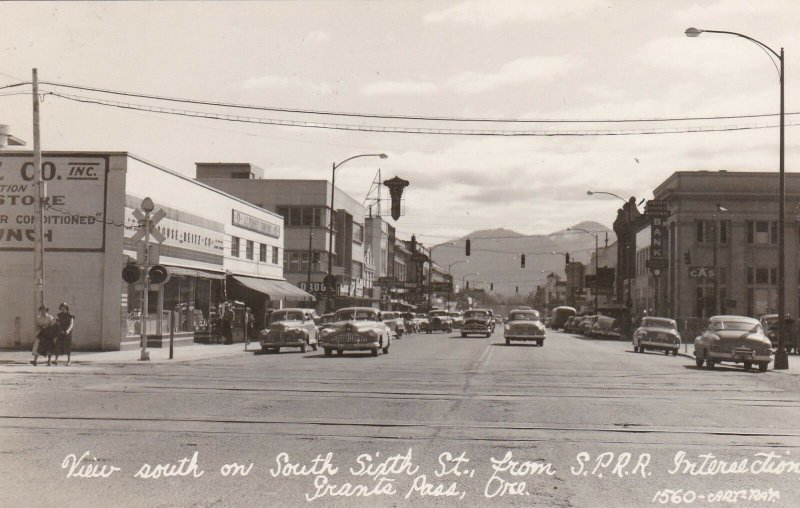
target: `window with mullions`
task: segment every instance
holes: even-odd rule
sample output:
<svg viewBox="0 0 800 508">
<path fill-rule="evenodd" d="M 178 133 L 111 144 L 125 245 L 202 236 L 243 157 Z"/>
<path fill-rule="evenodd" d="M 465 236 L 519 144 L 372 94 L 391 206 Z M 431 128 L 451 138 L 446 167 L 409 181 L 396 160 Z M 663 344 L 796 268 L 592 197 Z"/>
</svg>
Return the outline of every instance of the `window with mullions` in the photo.
<svg viewBox="0 0 800 508">
<path fill-rule="evenodd" d="M 253 260 L 254 258 L 254 242 L 250 240 L 246 240 L 246 259 L 249 260 Z"/>
<path fill-rule="evenodd" d="M 325 208 L 321 207 L 300 207 L 278 206 L 276 209 L 278 214 L 283 216 L 285 226 L 294 227 L 325 227 L 327 214 L 325 212 Z"/>
<path fill-rule="evenodd" d="M 263 244 L 260 244 L 259 249 L 259 261 L 262 262 L 267 262 L 267 245 Z"/>
<path fill-rule="evenodd" d="M 778 223 L 774 221 L 746 221 L 746 228 L 747 244 L 778 244 Z"/>
<path fill-rule="evenodd" d="M 717 241 L 721 244 L 726 244 L 728 239 L 729 221 L 723 220 L 714 221 L 712 220 L 695 220 L 696 236 L 696 241 L 701 243 L 704 242 L 714 242 L 715 221 L 718 226 L 719 231 Z"/>
<path fill-rule="evenodd" d="M 239 257 L 240 253 L 240 240 L 238 237 L 232 236 L 231 239 L 231 256 L 234 257 Z"/>
</svg>

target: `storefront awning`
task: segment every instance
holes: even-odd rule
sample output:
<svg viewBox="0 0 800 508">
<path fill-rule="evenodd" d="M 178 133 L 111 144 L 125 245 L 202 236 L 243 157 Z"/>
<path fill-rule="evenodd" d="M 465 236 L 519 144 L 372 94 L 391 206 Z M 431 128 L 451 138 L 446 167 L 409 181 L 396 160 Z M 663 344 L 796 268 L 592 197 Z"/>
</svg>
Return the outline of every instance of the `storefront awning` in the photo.
<svg viewBox="0 0 800 508">
<path fill-rule="evenodd" d="M 225 274 L 210 271 L 180 267 L 171 266 L 167 265 L 167 268 L 171 275 L 184 276 L 188 276 L 200 278 L 213 279 L 219 279 L 221 280 L 225 278 Z"/>
<path fill-rule="evenodd" d="M 253 290 L 266 294 L 272 299 L 282 299 L 284 298 L 296 300 L 315 300 L 314 296 L 304 291 L 285 280 L 263 279 L 236 275 L 232 277 L 243 285 Z"/>
</svg>

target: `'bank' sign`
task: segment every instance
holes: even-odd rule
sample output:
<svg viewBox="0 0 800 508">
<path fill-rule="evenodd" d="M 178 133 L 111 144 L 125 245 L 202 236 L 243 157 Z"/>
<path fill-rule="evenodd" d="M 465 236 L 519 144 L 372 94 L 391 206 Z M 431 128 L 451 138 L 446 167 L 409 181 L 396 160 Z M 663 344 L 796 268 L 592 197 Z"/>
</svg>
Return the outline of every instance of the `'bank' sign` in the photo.
<svg viewBox="0 0 800 508">
<path fill-rule="evenodd" d="M 102 251 L 104 247 L 104 232 L 106 184 L 108 165 L 106 157 L 70 155 L 66 156 L 46 156 L 42 158 L 42 178 L 46 184 L 47 200 L 43 213 L 43 236 L 45 251 Z M 0 154 L 0 251 L 22 251 L 33 250 L 35 225 L 35 175 L 32 157 L 28 155 Z"/>
</svg>

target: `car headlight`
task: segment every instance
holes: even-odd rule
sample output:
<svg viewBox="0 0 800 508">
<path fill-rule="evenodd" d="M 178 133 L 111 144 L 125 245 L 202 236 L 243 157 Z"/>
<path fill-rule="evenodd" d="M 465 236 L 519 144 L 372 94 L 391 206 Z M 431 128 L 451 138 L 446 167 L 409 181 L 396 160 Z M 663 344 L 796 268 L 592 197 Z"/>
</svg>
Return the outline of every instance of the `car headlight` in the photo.
<svg viewBox="0 0 800 508">
<path fill-rule="evenodd" d="M 368 330 L 365 334 L 372 340 L 376 340 L 378 338 L 378 334 L 376 331 L 372 330 Z"/>
<path fill-rule="evenodd" d="M 506 324 L 504 327 L 506 331 L 510 330 L 511 326 L 510 328 L 510 325 Z"/>
<path fill-rule="evenodd" d="M 320 333 L 321 336 L 324 337 L 330 336 L 334 331 L 334 329 L 330 328 L 323 328 Z"/>
</svg>

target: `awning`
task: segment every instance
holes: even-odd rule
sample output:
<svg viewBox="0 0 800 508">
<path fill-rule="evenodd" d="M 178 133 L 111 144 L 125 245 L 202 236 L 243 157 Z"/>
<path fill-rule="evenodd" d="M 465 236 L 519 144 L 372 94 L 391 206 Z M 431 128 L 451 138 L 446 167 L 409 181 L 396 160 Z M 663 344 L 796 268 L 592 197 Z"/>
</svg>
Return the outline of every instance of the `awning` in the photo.
<svg viewBox="0 0 800 508">
<path fill-rule="evenodd" d="M 200 278 L 215 279 L 219 279 L 221 280 L 225 278 L 225 274 L 209 271 L 199 269 L 195 269 L 165 265 L 170 273 L 171 275 L 186 276 L 190 276 Z"/>
<path fill-rule="evenodd" d="M 284 298 L 296 300 L 315 300 L 314 296 L 284 280 L 264 279 L 237 275 L 232 277 L 244 286 L 267 295 L 272 299 L 279 300 Z"/>
</svg>

